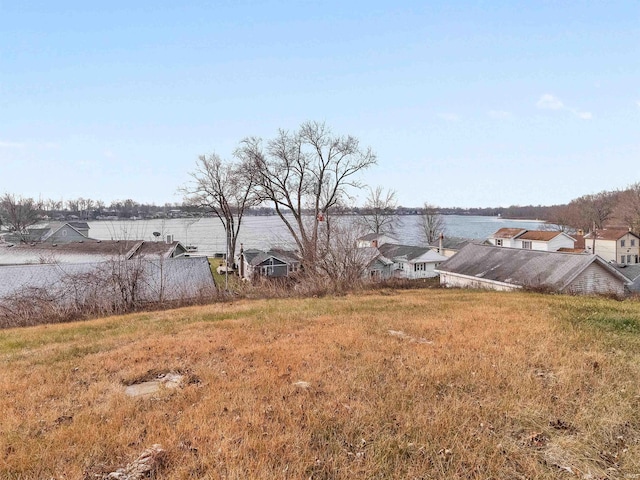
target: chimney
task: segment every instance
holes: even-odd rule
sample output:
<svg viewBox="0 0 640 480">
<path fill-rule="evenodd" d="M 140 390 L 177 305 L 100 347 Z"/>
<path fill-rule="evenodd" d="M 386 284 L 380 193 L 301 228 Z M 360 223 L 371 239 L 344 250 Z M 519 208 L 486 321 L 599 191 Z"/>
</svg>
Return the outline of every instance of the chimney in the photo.
<svg viewBox="0 0 640 480">
<path fill-rule="evenodd" d="M 373 239 L 371 243 L 372 247 L 377 248 L 378 248 L 378 241 L 377 239 Z"/>
<path fill-rule="evenodd" d="M 439 238 L 439 240 L 438 253 L 442 254 L 443 250 L 443 243 L 444 237 L 443 233 L 440 233 Z"/>
</svg>

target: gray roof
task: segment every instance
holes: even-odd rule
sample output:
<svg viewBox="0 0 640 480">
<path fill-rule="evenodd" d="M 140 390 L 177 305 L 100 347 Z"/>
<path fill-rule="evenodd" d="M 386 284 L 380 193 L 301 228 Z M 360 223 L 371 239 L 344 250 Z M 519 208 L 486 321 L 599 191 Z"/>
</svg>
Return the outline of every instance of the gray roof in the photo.
<svg viewBox="0 0 640 480">
<path fill-rule="evenodd" d="M 409 262 L 430 252 L 433 253 L 431 261 L 444 261 L 445 258 L 433 251 L 432 247 L 425 247 L 402 245 L 388 243 L 378 247 L 381 254 L 390 259 L 404 259 Z"/>
<path fill-rule="evenodd" d="M 141 272 L 138 297 L 143 301 L 175 300 L 195 297 L 200 294 L 215 291 L 215 286 L 207 257 L 181 257 L 161 260 L 157 259 L 152 260 L 144 259 L 75 264 L 48 264 L 0 266 L 0 301 L 26 292 L 42 290 L 53 298 L 63 301 L 79 294 L 84 297 L 91 294 L 108 295 L 108 289 L 114 286 L 113 277 L 115 271 L 119 274 L 137 269 Z"/>
<path fill-rule="evenodd" d="M 253 266 L 256 266 L 271 258 L 275 258 L 286 264 L 294 264 L 299 262 L 294 253 L 280 250 L 271 250 L 265 251 L 254 249 L 248 249 L 243 251 L 243 254 L 246 262 Z"/>
<path fill-rule="evenodd" d="M 447 272 L 520 286 L 545 286 L 561 292 L 565 288 L 585 269 L 595 261 L 610 273 L 624 283 L 628 283 L 628 279 L 597 255 L 539 251 L 524 249 L 508 248 L 479 244 L 469 244 L 452 257 L 437 268 L 437 272 Z"/>
<path fill-rule="evenodd" d="M 455 250 L 459 250 L 468 244 L 475 241 L 467 239 L 456 237 L 443 237 L 443 248 Z M 439 242 L 439 238 L 429 244 L 430 248 L 439 248 L 440 243 Z"/>
<path fill-rule="evenodd" d="M 135 256 L 153 256 L 167 258 L 175 254 L 184 253 L 185 249 L 177 241 L 172 243 L 158 242 L 147 242 L 138 240 L 124 241 L 104 241 L 88 239 L 81 242 L 75 242 L 56 244 L 47 243 L 15 244 L 0 243 L 0 265 L 40 264 L 45 263 L 91 263 L 104 261 L 117 258 L 129 259 Z"/>
<path fill-rule="evenodd" d="M 613 266 L 628 279 L 632 283 L 628 285 L 629 290 L 633 292 L 640 292 L 640 264 L 617 264 Z"/>
<path fill-rule="evenodd" d="M 364 241 L 372 241 L 384 236 L 392 240 L 396 239 L 392 236 L 387 234 L 381 233 L 369 233 L 358 238 L 357 240 Z"/>
</svg>

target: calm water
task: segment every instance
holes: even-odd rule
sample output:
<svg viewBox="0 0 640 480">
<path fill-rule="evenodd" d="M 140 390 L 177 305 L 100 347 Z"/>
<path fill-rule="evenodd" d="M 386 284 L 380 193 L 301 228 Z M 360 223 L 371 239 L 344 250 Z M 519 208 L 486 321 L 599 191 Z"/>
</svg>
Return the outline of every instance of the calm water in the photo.
<svg viewBox="0 0 640 480">
<path fill-rule="evenodd" d="M 130 239 L 155 240 L 154 232 L 159 232 L 162 238 L 171 235 L 186 245 L 194 245 L 198 247 L 198 253 L 210 255 L 225 251 L 225 233 L 219 220 L 212 218 L 178 219 L 123 221 L 101 221 L 89 222 L 90 228 L 89 237 L 105 240 Z M 472 239 L 484 239 L 501 227 L 540 229 L 542 222 L 526 220 L 509 220 L 496 217 L 447 215 L 443 217 L 446 225 L 445 236 Z M 247 248 L 256 248 L 263 249 L 274 246 L 292 248 L 292 242 L 284 224 L 277 216 L 250 216 L 244 218 L 239 240 Z M 401 216 L 395 237 L 403 243 L 417 245 L 422 244 L 418 216 Z M 345 221 L 352 221 L 354 217 L 346 217 Z"/>
</svg>

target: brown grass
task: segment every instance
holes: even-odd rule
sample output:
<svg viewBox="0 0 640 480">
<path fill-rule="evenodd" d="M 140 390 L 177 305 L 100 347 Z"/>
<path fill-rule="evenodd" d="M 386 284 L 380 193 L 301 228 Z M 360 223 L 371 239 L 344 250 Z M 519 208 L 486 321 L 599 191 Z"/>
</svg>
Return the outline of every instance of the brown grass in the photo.
<svg viewBox="0 0 640 480">
<path fill-rule="evenodd" d="M 157 443 L 168 451 L 157 479 L 220 478 L 339 479 L 440 478 L 637 478 L 640 473 L 640 304 L 630 302 L 532 294 L 438 290 L 387 290 L 354 296 L 237 302 L 101 319 L 80 323 L 0 331 L 0 479 L 97 478 L 134 460 L 145 448 Z M 123 386 L 168 371 L 184 373 L 187 380 L 181 388 L 138 399 L 124 396 Z"/>
</svg>

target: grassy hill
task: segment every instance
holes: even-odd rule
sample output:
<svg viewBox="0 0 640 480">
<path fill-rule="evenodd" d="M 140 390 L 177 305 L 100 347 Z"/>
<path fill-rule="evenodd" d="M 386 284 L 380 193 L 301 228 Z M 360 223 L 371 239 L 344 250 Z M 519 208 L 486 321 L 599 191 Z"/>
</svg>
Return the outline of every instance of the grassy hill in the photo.
<svg viewBox="0 0 640 480">
<path fill-rule="evenodd" d="M 0 331 L 0 479 L 99 478 L 136 458 L 142 450 L 158 442 L 167 452 L 156 479 L 216 478 L 365 479 L 381 478 L 636 478 L 640 472 L 640 303 L 536 294 L 438 290 L 381 291 L 335 298 L 247 301 L 107 318 L 80 323 Z M 125 386 L 168 372 L 184 374 L 183 386 L 134 399 L 124 394 Z"/>
</svg>

